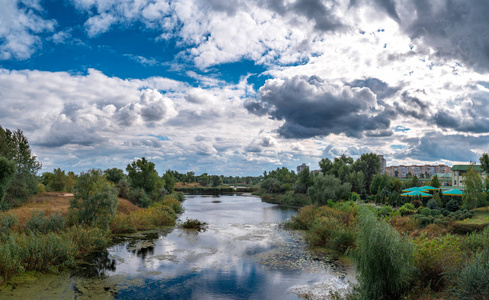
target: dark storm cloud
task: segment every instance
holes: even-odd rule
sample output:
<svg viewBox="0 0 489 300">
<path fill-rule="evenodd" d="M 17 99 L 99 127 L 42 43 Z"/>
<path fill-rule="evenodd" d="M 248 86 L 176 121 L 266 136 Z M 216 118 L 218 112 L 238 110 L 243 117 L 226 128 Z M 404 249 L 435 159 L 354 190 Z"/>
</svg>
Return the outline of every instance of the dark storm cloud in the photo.
<svg viewBox="0 0 489 300">
<path fill-rule="evenodd" d="M 391 87 L 389 86 L 384 82 L 376 78 L 366 78 L 368 79 L 359 80 L 355 80 L 352 82 L 347 85 L 349 85 L 353 87 L 366 87 L 370 89 L 374 94 L 376 94 L 378 99 L 382 99 L 387 98 L 395 94 L 400 88 L 398 87 Z"/>
<path fill-rule="evenodd" d="M 399 114 L 406 116 L 410 116 L 416 119 L 422 120 L 426 120 L 430 117 L 430 113 L 429 106 L 418 98 L 410 96 L 406 91 L 402 95 L 402 101 L 398 101 L 394 102 L 395 111 Z"/>
<path fill-rule="evenodd" d="M 261 114 L 265 111 L 273 119 L 286 121 L 278 131 L 280 135 L 286 138 L 307 138 L 317 136 L 324 136 L 343 133 L 350 137 L 362 138 L 367 131 L 380 132 L 389 128 L 391 118 L 395 117 L 395 112 L 378 108 L 378 103 L 375 96 L 370 89 L 345 86 L 339 86 L 326 82 L 317 76 L 296 76 L 284 81 L 270 80 L 259 90 L 259 99 L 256 103 L 245 105 L 250 113 Z"/>
<path fill-rule="evenodd" d="M 486 149 L 489 144 L 489 136 L 478 137 L 461 135 L 444 135 L 440 133 L 430 133 L 418 138 L 405 139 L 403 142 L 408 142 L 411 146 L 404 151 L 397 153 L 393 156 L 398 159 L 403 159 L 408 158 L 429 161 L 441 160 L 462 161 L 478 161 L 479 157 L 475 152 L 468 149 L 481 148 Z"/>
<path fill-rule="evenodd" d="M 453 0 L 431 1 L 421 0 L 401 1 L 396 5 L 393 0 L 356 0 L 351 1 L 351 5 L 372 4 L 386 12 L 390 17 L 398 22 L 401 29 L 409 35 L 414 40 L 419 39 L 425 45 L 432 47 L 436 52 L 437 57 L 460 60 L 470 67 L 480 72 L 489 72 L 489 2 L 477 0 Z M 424 49 L 413 49 L 417 51 L 424 51 Z"/>
<path fill-rule="evenodd" d="M 44 147 L 51 148 L 60 147 L 71 144 L 76 145 L 87 146 L 91 146 L 105 141 L 105 139 L 101 137 L 92 129 L 88 129 L 73 123 L 69 122 L 54 122 L 51 126 L 48 132 L 44 137 L 41 142 L 35 143 L 36 144 Z"/>
</svg>

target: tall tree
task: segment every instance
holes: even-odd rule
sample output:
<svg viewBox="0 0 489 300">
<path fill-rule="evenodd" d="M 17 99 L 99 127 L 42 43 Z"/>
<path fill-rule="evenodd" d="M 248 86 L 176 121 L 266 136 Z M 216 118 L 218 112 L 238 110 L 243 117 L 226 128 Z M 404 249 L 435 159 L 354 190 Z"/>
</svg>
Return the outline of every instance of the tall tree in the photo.
<svg viewBox="0 0 489 300">
<path fill-rule="evenodd" d="M 362 171 L 365 176 L 365 189 L 368 190 L 371 184 L 374 175 L 380 173 L 381 169 L 381 164 L 380 159 L 377 154 L 373 153 L 365 153 L 360 156 L 360 158 L 356 160 L 352 167 L 356 171 Z"/>
<path fill-rule="evenodd" d="M 156 186 L 159 179 L 158 173 L 155 169 L 155 164 L 147 160 L 143 156 L 143 158 L 133 162 L 127 165 L 126 170 L 128 173 L 131 188 L 142 188 L 146 193 L 150 195 L 156 190 Z"/>
<path fill-rule="evenodd" d="M 309 167 L 305 167 L 299 174 L 294 187 L 294 191 L 297 193 L 306 193 L 308 188 L 313 185 L 314 181 L 310 171 L 309 172 Z"/>
<path fill-rule="evenodd" d="M 162 177 L 165 183 L 164 186 L 166 190 L 170 193 L 173 193 L 176 180 L 176 179 L 173 174 L 170 170 L 167 170 L 163 177 Z"/>
<path fill-rule="evenodd" d="M 437 175 L 434 175 L 434 176 L 431 181 L 431 186 L 437 188 L 438 188 L 442 185 L 440 183 Z"/>
<path fill-rule="evenodd" d="M 14 177 L 7 192 L 6 199 L 11 205 L 18 205 L 37 192 L 37 179 L 36 174 L 41 169 L 41 165 L 38 161 L 36 156 L 32 154 L 28 141 L 21 130 L 13 131 L 4 128 L 0 126 L 0 156 L 3 156 L 10 160 L 14 161 L 16 166 L 16 172 Z"/>
<path fill-rule="evenodd" d="M 107 169 L 104 171 L 104 175 L 105 175 L 107 179 L 117 185 L 124 177 L 125 176 L 122 169 L 114 168 L 110 168 L 112 169 Z"/>
<path fill-rule="evenodd" d="M 485 198 L 486 198 L 484 193 L 482 179 L 479 172 L 475 171 L 471 166 L 465 175 L 464 173 L 464 180 L 465 189 L 462 198 L 463 206 L 468 209 L 473 209 L 485 205 Z"/>
<path fill-rule="evenodd" d="M 4 205 L 4 199 L 7 191 L 10 185 L 11 180 L 12 180 L 15 175 L 16 170 L 15 163 L 5 157 L 0 156 L 0 210 L 5 209 L 3 208 L 8 208 L 8 205 Z"/>
<path fill-rule="evenodd" d="M 489 154 L 487 153 L 483 153 L 479 160 L 480 160 L 481 166 L 484 171 L 488 174 L 489 174 Z"/>
</svg>

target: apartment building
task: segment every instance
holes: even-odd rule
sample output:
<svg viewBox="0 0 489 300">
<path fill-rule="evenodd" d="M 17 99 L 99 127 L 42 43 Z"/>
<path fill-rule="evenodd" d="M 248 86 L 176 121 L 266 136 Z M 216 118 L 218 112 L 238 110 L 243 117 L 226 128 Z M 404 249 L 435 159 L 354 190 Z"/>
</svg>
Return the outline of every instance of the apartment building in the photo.
<svg viewBox="0 0 489 300">
<path fill-rule="evenodd" d="M 389 176 L 402 178 L 406 178 L 410 173 L 413 177 L 415 175 L 419 178 L 431 178 L 434 174 L 439 173 L 451 173 L 451 167 L 441 164 L 439 165 L 410 165 L 404 166 L 406 165 L 392 166 L 386 167 L 386 172 Z"/>
</svg>

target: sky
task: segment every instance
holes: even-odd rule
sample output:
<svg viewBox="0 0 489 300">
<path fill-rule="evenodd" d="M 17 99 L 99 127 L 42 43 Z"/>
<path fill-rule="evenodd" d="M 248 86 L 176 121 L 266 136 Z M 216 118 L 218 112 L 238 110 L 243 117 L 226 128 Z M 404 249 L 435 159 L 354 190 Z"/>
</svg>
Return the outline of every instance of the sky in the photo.
<svg viewBox="0 0 489 300">
<path fill-rule="evenodd" d="M 0 0 L 0 127 L 23 130 L 43 166 L 42 173 L 57 168 L 78 172 L 94 168 L 124 168 L 133 160 L 144 157 L 154 162 L 160 175 L 166 170 L 239 176 L 256 175 L 283 166 L 294 169 L 303 162 L 317 170 L 320 158 L 333 158 L 343 154 L 356 158 L 363 153 L 373 152 L 384 155 L 388 165 L 407 164 L 450 164 L 477 161 L 481 154 L 489 150 L 489 1 L 471 0 L 171 0 Z"/>
</svg>

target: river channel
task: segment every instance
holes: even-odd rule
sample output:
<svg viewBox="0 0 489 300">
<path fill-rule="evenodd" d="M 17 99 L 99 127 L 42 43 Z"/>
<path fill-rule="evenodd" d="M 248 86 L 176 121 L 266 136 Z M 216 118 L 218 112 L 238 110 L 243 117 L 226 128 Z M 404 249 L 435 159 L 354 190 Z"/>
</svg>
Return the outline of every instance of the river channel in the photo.
<svg viewBox="0 0 489 300">
<path fill-rule="evenodd" d="M 249 195 L 225 195 L 217 196 L 188 195 L 183 203 L 185 211 L 179 218 L 183 221 L 187 218 L 202 220 L 210 224 L 202 231 L 183 229 L 176 227 L 118 237 L 108 249 L 90 257 L 87 262 L 71 274 L 51 275 L 0 292 L 0 298 L 9 297 L 32 299 L 221 299 L 325 299 L 330 292 L 344 294 L 350 287 L 350 283 L 355 281 L 353 267 L 346 261 L 339 260 L 326 252 L 309 248 L 305 242 L 303 232 L 283 229 L 280 224 L 298 211 L 263 202 L 257 197 Z"/>
</svg>

